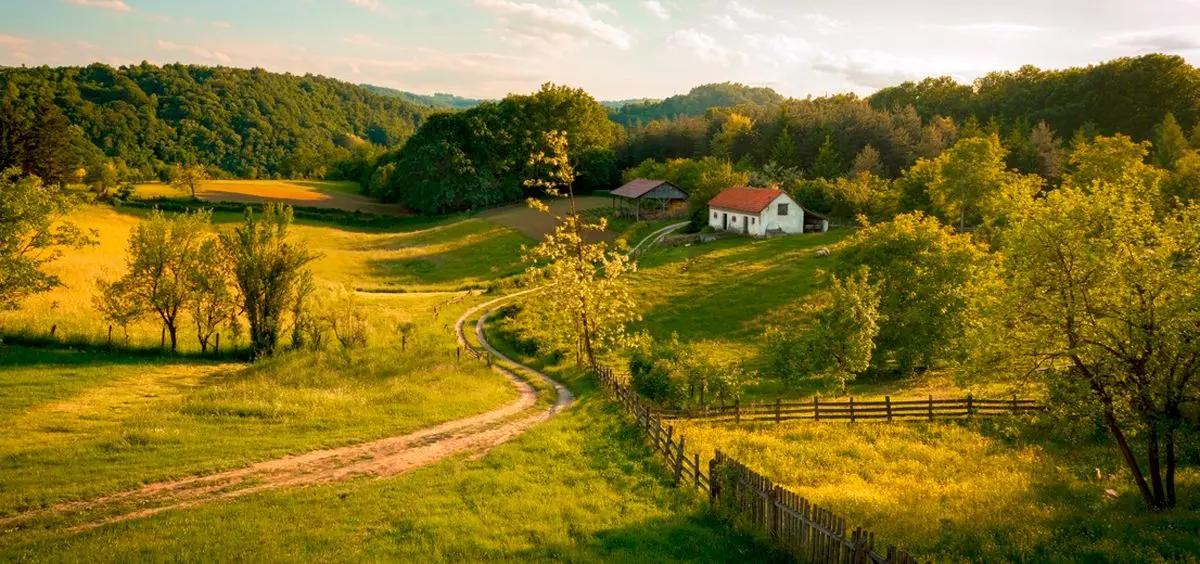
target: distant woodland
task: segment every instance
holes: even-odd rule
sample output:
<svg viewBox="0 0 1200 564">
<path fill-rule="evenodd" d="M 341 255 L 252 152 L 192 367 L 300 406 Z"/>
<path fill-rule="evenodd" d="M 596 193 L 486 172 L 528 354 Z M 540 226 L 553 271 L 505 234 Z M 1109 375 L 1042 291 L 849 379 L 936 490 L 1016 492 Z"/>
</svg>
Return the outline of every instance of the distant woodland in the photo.
<svg viewBox="0 0 1200 564">
<path fill-rule="evenodd" d="M 1138 142 L 1155 140 L 1167 128 L 1181 130 L 1185 146 L 1200 142 L 1200 71 L 1179 57 L 1154 54 L 1062 71 L 1025 67 L 1015 72 L 994 72 L 966 85 L 943 76 L 892 86 L 864 99 L 851 94 L 801 99 L 786 98 L 771 90 L 730 83 L 705 85 L 661 101 L 634 101 L 614 110 L 578 89 L 548 84 L 536 93 L 483 102 L 444 95 L 423 98 L 376 87 L 365 88 L 332 79 L 225 68 L 147 64 L 117 68 L 99 64 L 81 68 L 0 68 L 0 168 L 18 165 L 53 182 L 64 182 L 78 170 L 110 165 L 131 181 L 163 176 L 172 165 L 203 165 L 215 176 L 349 179 L 359 181 L 367 193 L 431 215 L 516 201 L 528 195 L 529 158 L 550 131 L 566 131 L 579 192 L 619 185 L 623 171 L 662 172 L 672 161 L 689 160 L 695 176 L 725 174 L 725 179 L 782 185 L 802 195 L 805 204 L 828 213 L 832 195 L 810 185 L 818 180 L 832 184 L 865 171 L 886 182 L 899 179 L 921 159 L 935 159 L 962 138 L 995 137 L 1007 168 L 1055 181 L 1062 173 L 1066 148 L 1074 141 L 1123 134 Z"/>
</svg>

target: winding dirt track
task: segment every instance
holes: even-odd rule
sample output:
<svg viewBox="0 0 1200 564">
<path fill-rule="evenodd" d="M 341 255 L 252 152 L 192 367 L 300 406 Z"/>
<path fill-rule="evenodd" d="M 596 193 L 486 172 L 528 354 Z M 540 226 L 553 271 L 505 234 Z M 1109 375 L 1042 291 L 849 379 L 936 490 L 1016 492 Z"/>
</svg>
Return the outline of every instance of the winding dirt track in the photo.
<svg viewBox="0 0 1200 564">
<path fill-rule="evenodd" d="M 66 502 L 0 519 L 0 533 L 41 517 L 65 517 L 73 526 L 72 530 L 84 530 L 176 509 L 287 487 L 299 487 L 330 483 L 362 476 L 388 477 L 430 464 L 459 453 L 474 453 L 478 456 L 548 419 L 574 402 L 574 396 L 565 387 L 538 371 L 513 361 L 495 349 L 485 338 L 483 328 L 488 317 L 503 302 L 543 290 L 534 288 L 495 299 L 470 309 L 457 320 L 455 328 L 459 345 L 472 350 L 464 332 L 465 323 L 482 311 L 474 328 L 478 341 L 489 353 L 500 360 L 493 368 L 508 378 L 519 392 L 518 399 L 500 408 L 471 417 L 448 422 L 408 434 L 344 447 L 317 451 L 258 463 L 241 469 L 146 485 L 140 488 L 89 500 Z M 556 401 L 549 409 L 534 409 L 538 402 L 536 389 L 505 365 L 543 382 L 556 390 Z M 656 241 L 681 225 L 668 226 L 646 237 L 632 252 Z"/>
</svg>

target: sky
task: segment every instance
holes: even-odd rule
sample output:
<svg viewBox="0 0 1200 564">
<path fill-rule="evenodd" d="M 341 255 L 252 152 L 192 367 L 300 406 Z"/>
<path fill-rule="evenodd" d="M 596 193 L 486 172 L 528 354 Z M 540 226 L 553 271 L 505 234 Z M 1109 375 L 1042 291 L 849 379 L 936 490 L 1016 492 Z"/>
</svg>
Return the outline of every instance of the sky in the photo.
<svg viewBox="0 0 1200 564">
<path fill-rule="evenodd" d="M 471 97 L 498 98 L 510 92 L 530 92 L 546 81 L 584 88 L 599 99 L 659 98 L 686 91 L 699 84 L 730 81 L 773 88 L 785 95 L 799 97 L 851 92 L 864 95 L 905 80 L 947 75 L 966 82 L 993 70 L 1014 70 L 1028 63 L 1045 69 L 1076 66 L 1151 52 L 1175 53 L 1200 66 L 1200 0 L 434 0 L 0 0 L 0 66 L 162 63 L 178 62 L 317 74 L 422 93 L 445 92 Z"/>
</svg>

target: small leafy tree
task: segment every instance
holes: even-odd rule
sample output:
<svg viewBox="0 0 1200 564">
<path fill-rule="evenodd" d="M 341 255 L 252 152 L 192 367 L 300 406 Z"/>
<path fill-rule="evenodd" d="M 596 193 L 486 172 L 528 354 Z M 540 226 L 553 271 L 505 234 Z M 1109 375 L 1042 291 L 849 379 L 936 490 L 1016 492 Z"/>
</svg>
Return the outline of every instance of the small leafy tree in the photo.
<svg viewBox="0 0 1200 564">
<path fill-rule="evenodd" d="M 367 315 L 357 297 L 353 291 L 343 287 L 337 289 L 329 300 L 325 312 L 326 323 L 343 349 L 347 350 L 366 347 L 368 339 Z"/>
<path fill-rule="evenodd" d="M 18 169 L 0 170 L 0 310 L 16 309 L 23 299 L 31 295 L 48 291 L 62 284 L 58 277 L 43 270 L 44 266 L 58 258 L 64 248 L 76 248 L 93 243 L 92 239 L 74 224 L 63 220 L 72 208 L 74 202 L 58 189 L 46 186 L 35 176 L 21 176 Z"/>
<path fill-rule="evenodd" d="M 192 166 L 177 166 L 172 173 L 171 186 L 176 189 L 188 193 L 194 200 L 199 190 L 207 179 L 207 173 L 204 167 L 199 165 Z"/>
<path fill-rule="evenodd" d="M 1193 204 L 1162 218 L 1135 172 L 1110 170 L 1121 182 L 1094 181 L 1084 186 L 1068 186 L 1041 199 L 1025 201 L 1001 238 L 1003 283 L 996 285 L 998 297 L 986 318 L 995 336 L 979 341 L 996 343 L 979 358 L 993 358 L 995 367 L 1044 376 L 1051 387 L 1082 391 L 1077 400 L 1100 413 L 1147 507 L 1156 511 L 1175 506 L 1176 432 L 1184 425 L 1181 404 L 1200 395 L 1200 207 Z M 1139 441 L 1145 450 L 1140 457 L 1135 451 Z"/>
<path fill-rule="evenodd" d="M 967 234 L 957 234 L 933 218 L 918 214 L 902 214 L 890 222 L 867 226 L 852 237 L 839 252 L 841 259 L 834 273 L 844 279 L 859 274 L 862 266 L 867 266 L 870 285 L 878 287 L 879 305 L 879 327 L 871 367 L 879 371 L 893 362 L 900 373 L 931 367 L 937 359 L 957 359 L 961 352 L 961 329 L 968 320 L 970 296 L 981 279 L 987 264 L 985 251 Z"/>
<path fill-rule="evenodd" d="M 559 224 L 541 243 L 526 252 L 524 260 L 531 264 L 528 271 L 531 277 L 546 282 L 544 298 L 536 302 L 547 318 L 571 337 L 579 358 L 594 366 L 597 350 L 625 343 L 625 328 L 628 323 L 639 319 L 625 276 L 636 268 L 622 249 L 602 241 L 593 243 L 585 242 L 585 234 L 600 232 L 606 228 L 606 220 L 602 219 L 597 223 L 588 223 L 575 211 L 573 193 L 567 192 L 572 204 L 568 215 L 557 218 Z M 544 149 L 531 156 L 530 167 L 537 174 L 526 182 L 529 186 L 543 189 L 548 195 L 558 195 L 562 187 L 570 188 L 575 177 L 568 159 L 566 134 L 559 132 L 549 132 L 545 137 Z M 549 214 L 549 207 L 531 198 L 530 206 Z"/>
<path fill-rule="evenodd" d="M 129 338 L 128 328 L 131 324 L 143 318 L 148 312 L 143 302 L 139 299 L 126 287 L 127 281 L 122 279 L 110 282 L 101 280 L 97 284 L 97 291 L 93 298 L 94 307 L 101 315 L 104 320 L 121 328 L 125 340 L 128 344 Z"/>
<path fill-rule="evenodd" d="M 817 376 L 828 378 L 845 391 L 847 384 L 869 369 L 880 324 L 880 290 L 869 281 L 869 268 L 864 266 L 843 280 L 833 276 L 830 289 L 820 294 L 800 309 L 799 315 L 787 318 L 785 323 L 771 325 L 767 331 L 767 351 L 772 363 L 772 369 L 786 381 L 795 381 L 798 377 Z"/>
<path fill-rule="evenodd" d="M 288 237 L 288 231 L 293 217 L 291 207 L 267 204 L 260 218 L 247 208 L 243 225 L 221 234 L 220 239 L 233 272 L 233 278 L 241 296 L 243 309 L 248 321 L 252 353 L 256 357 L 273 354 L 277 348 L 284 318 L 297 298 L 306 265 L 315 258 Z"/>
<path fill-rule="evenodd" d="M 209 226 L 211 212 L 204 210 L 168 217 L 156 209 L 150 218 L 137 226 L 129 241 L 128 272 L 118 287 L 127 291 L 146 308 L 157 315 L 170 338 L 170 351 L 176 351 L 180 316 L 194 295 L 193 275 L 201 260 L 216 261 L 214 258 L 202 258 L 200 252 Z"/>
<path fill-rule="evenodd" d="M 200 246 L 198 260 L 194 261 L 189 277 L 191 286 L 187 306 L 195 325 L 202 354 L 206 353 L 211 339 L 221 325 L 237 314 L 237 299 L 231 287 L 231 279 L 229 265 L 220 259 L 221 251 L 219 241 L 210 238 Z"/>
<path fill-rule="evenodd" d="M 845 171 L 840 154 L 836 151 L 831 135 L 827 134 L 810 169 L 809 177 L 815 179 L 822 178 L 828 180 L 834 179 L 842 175 Z"/>
</svg>

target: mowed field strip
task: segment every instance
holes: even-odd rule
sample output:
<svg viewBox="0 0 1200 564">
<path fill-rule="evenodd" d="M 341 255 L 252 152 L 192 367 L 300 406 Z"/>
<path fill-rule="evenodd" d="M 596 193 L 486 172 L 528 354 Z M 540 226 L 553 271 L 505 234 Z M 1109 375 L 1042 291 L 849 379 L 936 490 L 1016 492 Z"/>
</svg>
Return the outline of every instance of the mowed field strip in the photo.
<svg viewBox="0 0 1200 564">
<path fill-rule="evenodd" d="M 258 204 L 265 203 L 278 203 L 301 207 L 337 209 L 389 216 L 404 216 L 411 215 L 403 206 L 383 203 L 361 194 L 357 182 L 287 180 L 207 180 L 196 194 L 198 198 L 213 202 L 244 203 Z M 189 195 L 160 182 L 138 185 L 133 196 L 137 198 L 178 198 Z"/>
</svg>

